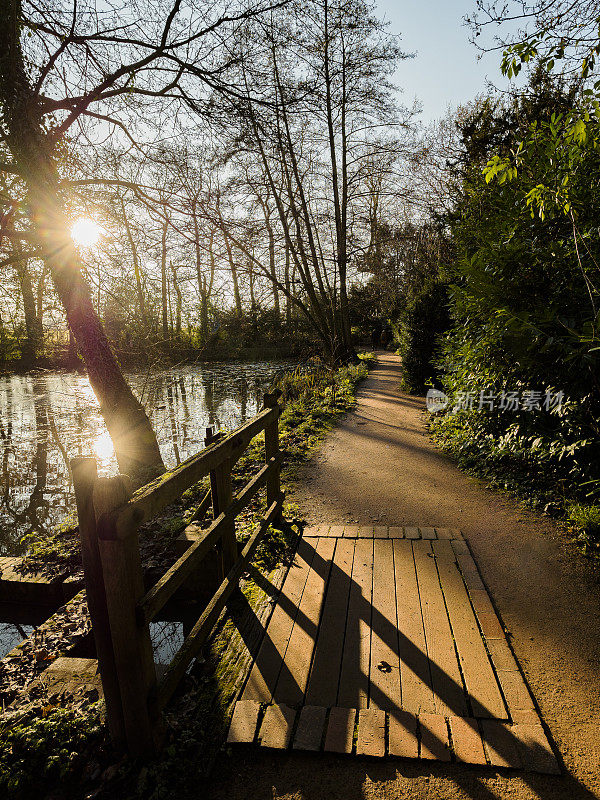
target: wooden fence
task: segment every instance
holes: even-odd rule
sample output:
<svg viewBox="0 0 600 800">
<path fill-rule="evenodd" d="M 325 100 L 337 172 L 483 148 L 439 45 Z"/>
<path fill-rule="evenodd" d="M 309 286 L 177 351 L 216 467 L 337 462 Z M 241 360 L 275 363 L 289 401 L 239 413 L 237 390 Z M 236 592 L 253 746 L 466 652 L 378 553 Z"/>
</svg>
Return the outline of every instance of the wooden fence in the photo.
<svg viewBox="0 0 600 800">
<path fill-rule="evenodd" d="M 71 462 L 78 516 L 88 605 L 93 628 L 110 732 L 114 742 L 134 755 L 150 754 L 160 748 L 163 731 L 162 712 L 192 660 L 197 656 L 270 524 L 281 517 L 283 497 L 280 487 L 279 414 L 278 393 L 265 395 L 264 410 L 228 436 L 207 437 L 207 448 L 132 495 L 128 477 L 98 478 L 95 459 L 78 457 Z M 154 517 L 206 475 L 210 475 L 213 522 L 149 590 L 145 590 L 138 536 L 139 527 Z M 149 625 L 183 583 L 197 577 L 202 563 L 216 548 L 219 555 L 219 585 L 163 675 L 158 680 L 152 649 Z M 265 464 L 236 497 L 232 497 L 232 469 L 251 441 L 264 430 L 265 436 Z M 267 510 L 243 550 L 239 553 L 235 532 L 235 518 L 263 486 L 266 486 Z"/>
</svg>

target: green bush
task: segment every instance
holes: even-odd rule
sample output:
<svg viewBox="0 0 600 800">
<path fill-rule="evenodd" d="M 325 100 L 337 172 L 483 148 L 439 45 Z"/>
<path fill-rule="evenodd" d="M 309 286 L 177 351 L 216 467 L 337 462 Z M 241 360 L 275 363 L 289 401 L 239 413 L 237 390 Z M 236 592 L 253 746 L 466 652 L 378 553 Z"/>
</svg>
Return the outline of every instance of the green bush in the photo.
<svg viewBox="0 0 600 800">
<path fill-rule="evenodd" d="M 577 503 L 570 506 L 568 510 L 568 521 L 573 527 L 577 535 L 577 540 L 586 553 L 597 554 L 600 552 L 600 506 Z"/>
<path fill-rule="evenodd" d="M 439 375 L 433 362 L 437 349 L 439 337 L 451 326 L 448 308 L 448 288 L 446 284 L 439 281 L 428 283 L 408 304 L 401 315 L 398 327 L 398 333 L 400 344 L 399 351 L 402 358 L 402 388 L 412 393 L 423 394 L 427 385 L 439 384 Z"/>
<path fill-rule="evenodd" d="M 78 782 L 87 763 L 88 750 L 104 737 L 104 729 L 101 723 L 101 703 L 96 703 L 88 708 L 85 715 L 63 708 L 47 707 L 40 710 L 40 717 L 25 718 L 0 727 L 0 793 L 3 789 L 13 800 L 25 800 L 40 797 L 40 793 L 52 785 L 61 785 L 64 789 L 66 784 Z"/>
</svg>

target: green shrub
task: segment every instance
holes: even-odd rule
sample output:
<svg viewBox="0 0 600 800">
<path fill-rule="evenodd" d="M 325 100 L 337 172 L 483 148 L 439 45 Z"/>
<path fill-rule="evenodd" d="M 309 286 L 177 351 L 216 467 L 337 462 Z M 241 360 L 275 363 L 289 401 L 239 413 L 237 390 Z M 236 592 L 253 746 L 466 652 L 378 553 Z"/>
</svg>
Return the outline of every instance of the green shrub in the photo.
<svg viewBox="0 0 600 800">
<path fill-rule="evenodd" d="M 433 363 L 439 336 L 449 328 L 450 322 L 448 307 L 448 289 L 445 283 L 437 281 L 428 284 L 409 303 L 401 315 L 398 330 L 400 342 L 399 352 L 402 358 L 402 388 L 412 393 L 423 394 L 427 385 L 439 383 L 438 373 Z"/>
<path fill-rule="evenodd" d="M 577 536 L 577 541 L 581 545 L 585 552 L 598 554 L 600 551 L 600 506 L 577 503 L 569 506 L 567 518 Z"/>
<path fill-rule="evenodd" d="M 80 777 L 87 763 L 88 749 L 103 738 L 104 730 L 101 720 L 101 704 L 97 703 L 87 708 L 84 716 L 68 709 L 48 707 L 39 710 L 41 715 L 33 718 L 25 718 L 0 726 L 0 793 L 4 790 L 13 800 L 23 800 L 40 797 L 40 793 L 50 786 L 76 782 Z"/>
</svg>

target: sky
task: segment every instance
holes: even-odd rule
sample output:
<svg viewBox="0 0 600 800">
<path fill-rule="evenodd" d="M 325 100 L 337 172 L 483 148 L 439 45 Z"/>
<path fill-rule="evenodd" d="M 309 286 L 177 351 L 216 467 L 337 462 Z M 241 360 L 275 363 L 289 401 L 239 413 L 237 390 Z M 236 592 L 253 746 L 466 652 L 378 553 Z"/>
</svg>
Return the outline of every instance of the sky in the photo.
<svg viewBox="0 0 600 800">
<path fill-rule="evenodd" d="M 462 17 L 473 12 L 476 0 L 377 0 L 378 15 L 390 22 L 390 32 L 401 35 L 401 45 L 405 52 L 416 52 L 416 58 L 401 62 L 394 81 L 403 89 L 402 99 L 406 105 L 410 105 L 415 96 L 421 101 L 423 109 L 421 120 L 426 123 L 444 116 L 449 105 L 453 107 L 474 97 L 485 89 L 486 77 L 493 81 L 495 85 L 503 87 L 508 83 L 502 78 L 499 68 L 501 53 L 486 54 L 481 60 L 477 60 L 478 51 L 469 41 L 469 30 L 464 24 Z"/>
</svg>

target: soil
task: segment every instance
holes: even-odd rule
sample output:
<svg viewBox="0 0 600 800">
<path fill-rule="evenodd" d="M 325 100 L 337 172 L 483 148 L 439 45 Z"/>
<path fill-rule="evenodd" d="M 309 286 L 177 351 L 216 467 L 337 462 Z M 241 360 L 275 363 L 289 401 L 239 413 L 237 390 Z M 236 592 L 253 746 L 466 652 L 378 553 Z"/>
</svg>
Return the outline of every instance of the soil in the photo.
<svg viewBox="0 0 600 800">
<path fill-rule="evenodd" d="M 400 367 L 398 356 L 380 352 L 377 365 L 359 391 L 357 408 L 336 427 L 305 471 L 294 496 L 308 522 L 438 526 L 460 528 L 468 540 L 495 606 L 505 625 L 563 769 L 563 775 L 557 776 L 408 761 L 376 761 L 319 755 L 276 754 L 258 750 L 223 752 L 216 765 L 207 794 L 216 800 L 300 798 L 304 800 L 376 798 L 503 800 L 589 800 L 600 798 L 600 569 L 586 559 L 552 521 L 527 511 L 510 498 L 488 490 L 480 481 L 469 477 L 434 447 L 426 432 L 424 401 L 399 391 Z"/>
</svg>

